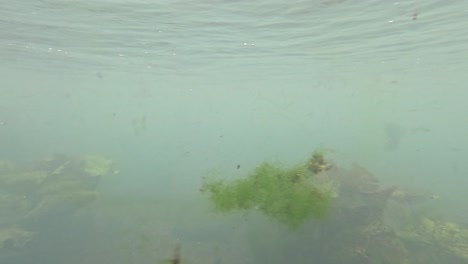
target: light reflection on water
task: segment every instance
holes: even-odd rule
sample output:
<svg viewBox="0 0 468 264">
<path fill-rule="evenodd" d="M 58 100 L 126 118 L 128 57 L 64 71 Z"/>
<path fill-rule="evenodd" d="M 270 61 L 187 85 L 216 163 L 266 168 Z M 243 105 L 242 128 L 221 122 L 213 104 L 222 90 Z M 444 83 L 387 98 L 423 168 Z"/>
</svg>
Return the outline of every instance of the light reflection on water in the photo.
<svg viewBox="0 0 468 264">
<path fill-rule="evenodd" d="M 417 66 L 443 59 L 446 64 L 460 63 L 467 54 L 464 48 L 467 38 L 465 34 L 460 34 L 466 26 L 463 12 L 466 4 L 462 1 L 454 2 L 449 5 L 442 1 L 347 1 L 296 1 L 285 3 L 281 1 L 254 2 L 248 1 L 173 1 L 166 3 L 155 3 L 144 1 L 128 3 L 112 1 L 15 1 L 0 11 L 3 38 L 0 44 L 2 57 L 19 66 L 33 66 L 46 61 L 50 67 L 95 67 L 144 72 L 175 71 L 183 69 L 204 68 L 214 70 L 217 66 L 238 68 L 247 65 L 267 65 L 273 69 L 279 62 L 287 64 L 300 61 L 307 63 L 329 62 L 337 66 L 342 66 L 352 63 L 384 63 L 404 61 Z"/>
</svg>

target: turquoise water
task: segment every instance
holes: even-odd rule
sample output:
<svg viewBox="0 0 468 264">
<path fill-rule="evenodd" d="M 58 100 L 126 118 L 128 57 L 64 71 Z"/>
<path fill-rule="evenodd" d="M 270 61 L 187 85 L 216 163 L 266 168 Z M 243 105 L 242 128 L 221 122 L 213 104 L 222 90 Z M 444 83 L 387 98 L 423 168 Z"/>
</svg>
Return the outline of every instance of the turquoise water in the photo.
<svg viewBox="0 0 468 264">
<path fill-rule="evenodd" d="M 26 162 L 51 156 L 55 153 L 78 155 L 97 153 L 114 158 L 121 173 L 103 181 L 99 187 L 103 193 L 132 205 L 139 201 L 140 207 L 153 208 L 135 197 L 197 197 L 202 175 L 218 170 L 229 179 L 243 176 L 264 160 L 293 164 L 305 160 L 314 149 L 325 149 L 334 161 L 345 166 L 357 163 L 369 169 L 386 183 L 412 187 L 438 193 L 449 212 L 468 222 L 466 199 L 468 165 L 465 160 L 468 150 L 468 118 L 465 99 L 468 67 L 467 29 L 468 1 L 397 1 L 365 0 L 222 1 L 210 0 L 194 1 L 46 0 L 2 1 L 0 11 L 0 93 L 0 158 Z M 247 259 L 251 254 L 239 249 L 239 255 Z M 149 218 L 159 214 L 156 206 Z M 111 209 L 118 202 L 108 202 Z"/>
</svg>

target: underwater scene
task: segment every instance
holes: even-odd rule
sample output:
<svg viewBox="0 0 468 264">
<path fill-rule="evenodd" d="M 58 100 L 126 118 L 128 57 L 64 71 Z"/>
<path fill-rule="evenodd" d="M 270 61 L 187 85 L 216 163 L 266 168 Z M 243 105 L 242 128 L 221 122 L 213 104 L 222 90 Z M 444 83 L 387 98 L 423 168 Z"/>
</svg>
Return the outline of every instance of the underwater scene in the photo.
<svg viewBox="0 0 468 264">
<path fill-rule="evenodd" d="M 371 0 L 197 0 L 89 0 L 25 0 L 0 3 L 0 264 L 305 264 L 468 264 L 468 130 L 467 85 L 468 59 L 468 1 L 415 0 L 399 1 Z"/>
</svg>

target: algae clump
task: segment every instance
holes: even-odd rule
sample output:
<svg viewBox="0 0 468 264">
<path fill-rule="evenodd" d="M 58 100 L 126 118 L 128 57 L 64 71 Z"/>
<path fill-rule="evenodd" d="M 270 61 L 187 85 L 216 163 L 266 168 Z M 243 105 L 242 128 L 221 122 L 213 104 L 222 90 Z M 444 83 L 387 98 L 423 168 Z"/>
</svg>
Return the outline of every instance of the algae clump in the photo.
<svg viewBox="0 0 468 264">
<path fill-rule="evenodd" d="M 96 155 L 88 155 L 83 158 L 84 164 L 84 171 L 90 176 L 102 176 L 114 173 L 117 173 L 114 169 L 114 161 L 105 157 L 100 156 Z"/>
<path fill-rule="evenodd" d="M 311 170 L 308 163 L 290 167 L 286 167 L 279 165 L 266 162 L 261 164 L 244 179 L 240 179 L 227 183 L 221 180 L 210 178 L 204 178 L 202 188 L 202 192 L 208 193 L 211 201 L 214 206 L 215 211 L 223 213 L 237 210 L 244 211 L 255 209 L 272 218 L 292 228 L 300 227 L 307 220 L 313 218 L 319 218 L 325 215 L 329 206 L 332 196 L 329 190 L 320 187 L 313 182 L 313 177 L 316 172 Z"/>
</svg>

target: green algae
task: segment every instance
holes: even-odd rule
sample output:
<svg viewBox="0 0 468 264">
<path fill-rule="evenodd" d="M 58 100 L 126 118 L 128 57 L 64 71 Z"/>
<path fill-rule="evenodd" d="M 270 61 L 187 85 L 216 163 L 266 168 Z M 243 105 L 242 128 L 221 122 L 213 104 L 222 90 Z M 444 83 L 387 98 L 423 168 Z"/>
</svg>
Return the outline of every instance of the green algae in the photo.
<svg viewBox="0 0 468 264">
<path fill-rule="evenodd" d="M 310 162 L 290 167 L 266 162 L 262 163 L 244 178 L 228 182 L 213 178 L 204 178 L 201 191 L 207 193 L 215 211 L 220 213 L 224 213 L 234 211 L 242 211 L 257 210 L 270 217 L 292 228 L 298 228 L 305 222 L 310 219 L 315 219 L 323 217 L 326 213 L 329 207 L 332 196 L 329 191 L 321 188 L 313 182 L 313 176 L 318 170 L 311 171 L 310 166 Z M 314 154 L 313 158 L 318 156 Z"/>
</svg>

